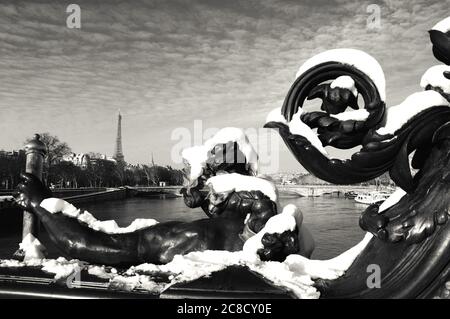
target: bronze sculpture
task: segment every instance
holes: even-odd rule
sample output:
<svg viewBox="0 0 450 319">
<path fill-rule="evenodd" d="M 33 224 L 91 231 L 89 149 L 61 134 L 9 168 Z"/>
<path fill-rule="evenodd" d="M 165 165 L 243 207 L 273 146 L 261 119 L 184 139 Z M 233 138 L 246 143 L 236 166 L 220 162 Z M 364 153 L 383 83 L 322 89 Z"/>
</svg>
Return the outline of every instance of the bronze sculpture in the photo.
<svg viewBox="0 0 450 319">
<path fill-rule="evenodd" d="M 25 209 L 37 216 L 46 229 L 52 241 L 64 256 L 98 264 L 128 266 L 143 263 L 165 264 L 171 261 L 175 255 L 183 255 L 193 251 L 216 250 L 240 251 L 247 239 L 261 230 L 269 219 L 277 214 L 276 203 L 264 193 L 258 190 L 219 192 L 209 192 L 206 196 L 201 193 L 205 181 L 219 171 L 223 174 L 239 172 L 243 175 L 250 175 L 249 169 L 245 169 L 245 163 L 222 158 L 222 153 L 217 151 L 227 145 L 217 145 L 209 158 L 207 169 L 194 181 L 196 186 L 182 189 L 186 204 L 190 207 L 203 206 L 209 218 L 190 222 L 179 222 L 175 221 L 157 224 L 130 232 L 119 234 L 110 234 L 92 229 L 75 218 L 60 213 L 54 214 L 42 207 L 43 200 L 52 197 L 51 191 L 33 175 L 25 173 L 15 195 L 17 202 Z M 311 254 L 311 249 L 302 251 L 296 231 L 287 231 L 280 234 L 267 234 L 262 238 L 264 247 L 258 253 L 262 260 L 284 260 L 286 256 L 295 253 Z M 236 143 L 231 143 L 226 152 L 233 154 L 241 152 Z"/>
<path fill-rule="evenodd" d="M 277 128 L 284 141 L 299 162 L 313 174 L 332 183 L 343 184 L 366 181 L 388 171 L 391 177 L 407 194 L 395 205 L 379 212 L 379 205 L 372 205 L 361 214 L 360 226 L 375 236 L 342 278 L 331 281 L 318 280 L 316 285 L 324 298 L 423 298 L 436 296 L 447 280 L 450 269 L 450 229 L 448 221 L 450 212 L 450 174 L 450 101 L 447 82 L 448 70 L 439 75 L 443 85 L 425 85 L 425 92 L 413 95 L 404 105 L 412 107 L 411 101 L 420 98 L 421 94 L 438 102 L 423 108 L 389 133 L 387 129 L 389 122 L 382 95 L 373 78 L 352 65 L 331 60 L 313 66 L 300 75 L 292 86 L 286 98 L 281 111 L 286 121 L 269 121 L 265 127 Z M 301 114 L 302 120 L 311 128 L 316 128 L 321 144 L 344 149 L 362 145 L 361 149 L 346 160 L 328 159 L 308 138 L 291 132 L 288 123 L 298 111 L 306 98 L 326 98 L 321 85 L 322 81 L 332 80 L 339 76 L 351 76 L 355 81 L 356 88 L 362 94 L 368 114 L 367 119 L 341 121 L 334 118 L 331 111 Z M 450 49 L 450 30 L 443 31 L 431 30 L 430 37 L 433 44 L 433 53 L 438 60 L 449 65 Z M 370 289 L 366 284 L 368 266 L 374 264 L 380 266 L 382 276 L 380 289 Z M 414 152 L 411 166 L 418 172 L 413 176 L 409 165 L 409 155 Z M 401 122 L 401 114 L 394 120 Z"/>
<path fill-rule="evenodd" d="M 385 105 L 384 76 L 377 62 L 362 52 L 354 50 L 337 50 L 306 61 L 289 91 L 282 107 L 274 117 L 270 117 L 266 127 L 278 129 L 281 136 L 298 161 L 315 176 L 332 183 L 343 184 L 363 182 L 389 172 L 391 177 L 406 193 L 398 202 L 382 209 L 378 204 L 372 205 L 361 214 L 360 226 L 374 236 L 343 276 L 333 280 L 318 279 L 314 284 L 324 298 L 424 298 L 436 296 L 449 277 L 450 267 L 450 229 L 448 221 L 450 212 L 450 97 L 449 86 L 425 81 L 424 92 L 414 94 L 401 105 L 387 110 Z M 269 218 L 277 214 L 276 205 L 264 194 L 253 191 L 208 195 L 201 192 L 208 179 L 221 173 L 251 175 L 246 162 L 215 162 L 213 155 L 201 174 L 192 180 L 193 184 L 182 191 L 188 207 L 201 207 L 211 218 L 186 225 L 175 222 L 160 225 L 147 233 L 143 231 L 121 236 L 103 236 L 86 230 L 75 220 L 70 221 L 64 216 L 47 214 L 38 204 L 51 194 L 32 176 L 26 175 L 18 190 L 17 199 L 22 206 L 39 216 L 61 248 L 71 256 L 94 262 L 110 264 L 130 264 L 147 261 L 158 263 L 170 261 L 174 253 L 186 253 L 193 250 L 212 249 L 240 250 L 244 240 L 262 229 Z M 282 261 L 288 254 L 301 253 L 308 257 L 310 251 L 301 251 L 301 243 L 295 233 L 289 232 L 274 236 L 268 235 L 263 238 L 264 249 L 258 252 L 261 259 Z M 450 62 L 450 28 L 444 29 L 429 31 L 435 57 L 448 66 Z M 347 150 L 361 144 L 361 149 L 346 160 L 330 159 L 326 154 L 325 145 Z M 380 289 L 371 289 L 366 283 L 368 265 L 380 266 L 382 283 Z M 301 109 L 305 99 L 322 98 L 322 111 L 306 113 Z M 404 122 L 394 116 L 396 111 L 416 109 Z M 363 66 L 349 63 L 349 54 L 364 60 Z M 242 151 L 236 144 L 231 143 L 233 158 Z M 361 94 L 365 107 L 359 108 L 356 97 Z M 439 76 L 450 80 L 450 70 L 446 69 Z M 348 106 L 354 109 L 352 116 L 343 115 Z M 256 208 L 250 212 L 251 220 L 245 220 L 250 206 Z M 411 165 L 417 172 L 412 174 L 409 159 L 413 152 Z M 175 244 L 177 249 L 171 251 L 166 244 Z M 298 130 L 292 123 L 308 126 Z M 317 135 L 312 136 L 311 129 L 317 129 Z M 176 232 L 175 237 L 161 235 Z M 213 231 L 204 233 L 207 225 Z M 61 229 L 66 229 L 66 234 L 61 235 Z M 160 237 L 155 245 L 155 234 Z M 191 241 L 190 235 L 199 236 Z M 345 81 L 336 81 L 343 76 Z M 214 147 L 223 148 L 223 143 Z M 364 65 L 372 67 L 369 71 Z"/>
</svg>

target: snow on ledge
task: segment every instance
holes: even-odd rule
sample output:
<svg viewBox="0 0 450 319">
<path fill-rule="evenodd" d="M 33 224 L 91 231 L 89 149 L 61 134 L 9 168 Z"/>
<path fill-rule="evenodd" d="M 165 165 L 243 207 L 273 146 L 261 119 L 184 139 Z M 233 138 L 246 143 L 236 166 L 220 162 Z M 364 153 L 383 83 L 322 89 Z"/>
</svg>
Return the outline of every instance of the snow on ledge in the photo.
<svg viewBox="0 0 450 319">
<path fill-rule="evenodd" d="M 172 262 L 164 265 L 144 264 L 132 267 L 127 271 L 125 276 L 118 276 L 111 279 L 112 282 L 116 282 L 126 289 L 147 288 L 151 291 L 161 292 L 177 283 L 191 281 L 210 275 L 214 272 L 222 270 L 230 266 L 246 266 L 251 270 L 259 274 L 277 286 L 291 291 L 299 299 L 316 299 L 320 297 L 320 293 L 314 286 L 314 279 L 335 280 L 344 274 L 358 256 L 364 249 L 372 238 L 372 234 L 367 233 L 361 242 L 333 259 L 325 260 L 311 260 L 300 255 L 289 255 L 284 262 L 263 262 L 254 258 L 243 251 L 234 252 L 209 250 L 201 252 L 193 252 L 186 255 L 176 255 Z M 145 273 L 155 274 L 160 273 L 170 274 L 170 283 L 165 284 L 158 284 L 149 280 Z"/>
<path fill-rule="evenodd" d="M 44 257 L 45 248 L 38 239 L 34 237 L 30 232 L 29 234 L 25 236 L 22 241 L 19 245 L 19 248 L 25 253 L 24 260 L 25 261 L 27 261 L 35 259 L 43 259 Z"/>
<path fill-rule="evenodd" d="M 152 226 L 158 223 L 155 219 L 136 219 L 128 227 L 119 227 L 115 220 L 101 221 L 97 220 L 93 215 L 86 211 L 83 212 L 71 204 L 59 198 L 47 198 L 41 202 L 40 206 L 52 214 L 61 213 L 71 218 L 75 218 L 79 221 L 87 225 L 89 228 L 106 233 L 111 234 L 128 233 L 136 231 L 140 229 Z"/>
<path fill-rule="evenodd" d="M 280 107 L 278 107 L 269 112 L 269 113 L 266 118 L 266 123 L 273 122 L 282 123 L 288 125 L 288 123 L 284 116 L 283 115 L 281 110 L 283 109 Z"/>
<path fill-rule="evenodd" d="M 318 136 L 310 127 L 301 120 L 301 114 L 303 113 L 303 109 L 299 108 L 298 112 L 293 115 L 291 122 L 288 124 L 290 132 L 293 134 L 300 135 L 304 137 L 318 150 L 325 156 L 328 157 L 328 154 Z"/>
<path fill-rule="evenodd" d="M 199 252 L 193 252 L 186 255 L 176 255 L 170 263 L 164 265 L 146 264 L 130 267 L 123 276 L 114 276 L 105 273 L 102 277 L 109 277 L 115 285 L 127 290 L 138 288 L 160 293 L 176 283 L 193 281 L 199 278 L 209 276 L 213 273 L 224 269 L 230 266 L 245 266 L 264 277 L 275 285 L 290 291 L 299 299 L 316 299 L 320 297 L 320 293 L 314 286 L 314 279 L 334 280 L 343 275 L 352 264 L 356 258 L 364 249 L 372 238 L 372 234 L 367 233 L 361 242 L 338 256 L 328 260 L 311 260 L 300 255 L 289 255 L 284 262 L 264 262 L 254 255 L 259 246 L 247 244 L 254 238 L 268 231 L 264 229 L 246 242 L 246 249 L 236 252 L 210 250 Z M 290 208 L 285 213 L 283 225 L 277 225 L 278 218 L 273 217 L 274 228 L 270 231 L 281 232 L 285 229 L 291 229 L 294 225 L 293 219 L 297 218 L 295 211 Z M 157 283 L 152 281 L 150 277 L 145 275 L 146 273 L 154 275 L 160 273 L 168 274 L 170 283 Z M 95 273 L 101 276 L 101 268 L 97 268 Z"/>
<path fill-rule="evenodd" d="M 387 109 L 387 116 L 386 125 L 378 129 L 377 133 L 381 135 L 393 134 L 405 124 L 413 117 L 422 111 L 435 106 L 450 106 L 450 103 L 439 93 L 433 90 L 428 90 L 426 91 L 413 93 L 409 96 L 400 104 L 396 106 L 393 106 Z"/>
<path fill-rule="evenodd" d="M 60 257 L 56 259 L 40 259 L 36 258 L 25 260 L 22 262 L 12 259 L 8 260 L 4 260 L 0 259 L 0 268 L 5 267 L 12 267 L 16 268 L 21 267 L 40 267 L 45 272 L 49 273 L 54 274 L 54 279 L 58 280 L 69 277 L 71 275 L 80 271 L 84 267 L 85 263 L 75 259 L 73 260 L 68 260 L 63 257 Z"/>
<path fill-rule="evenodd" d="M 245 266 L 264 277 L 278 287 L 284 288 L 294 293 L 297 298 L 306 299 L 316 299 L 320 297 L 320 292 L 315 288 L 313 279 L 326 279 L 331 280 L 336 279 L 343 275 L 372 238 L 368 232 L 362 241 L 350 249 L 335 258 L 327 260 L 311 260 L 299 255 L 289 255 L 284 262 L 268 262 L 256 261 L 252 258 L 248 258 L 243 251 L 234 252 L 209 250 L 201 252 L 193 252 L 186 255 L 176 255 L 170 263 L 164 265 L 144 264 L 130 267 L 124 274 L 120 275 L 113 268 L 109 273 L 104 266 L 88 265 L 78 260 L 67 260 L 62 257 L 55 259 L 37 259 L 21 262 L 14 260 L 0 260 L 0 267 L 42 267 L 43 271 L 54 274 L 54 280 L 66 278 L 86 267 L 90 274 L 103 278 L 109 278 L 111 287 L 130 291 L 139 288 L 154 293 L 160 293 L 177 283 L 193 281 L 199 278 L 208 276 L 215 272 L 222 270 L 230 266 Z M 159 273 L 169 275 L 169 282 L 153 282 L 154 275 Z"/>
<path fill-rule="evenodd" d="M 349 76 L 340 76 L 334 80 L 330 83 L 330 88 L 334 88 L 336 87 L 350 90 L 355 97 L 357 97 L 358 93 L 357 89 L 356 89 L 354 80 Z"/>
<path fill-rule="evenodd" d="M 450 94 L 450 80 L 446 78 L 443 74 L 445 71 L 450 72 L 450 66 L 444 65 L 436 65 L 429 68 L 423 75 L 420 82 L 420 86 L 424 89 L 428 85 L 441 88 L 445 93 Z"/>
<path fill-rule="evenodd" d="M 445 33 L 449 31 L 450 31 L 450 16 L 442 20 L 435 25 L 433 26 L 432 30 L 436 30 Z"/>
<path fill-rule="evenodd" d="M 383 70 L 377 60 L 368 54 L 360 50 L 352 49 L 342 48 L 340 49 L 335 49 L 322 52 L 312 57 L 303 64 L 299 69 L 296 75 L 297 78 L 310 69 L 320 64 L 327 62 L 337 62 L 353 66 L 367 75 L 375 84 L 382 100 L 385 101 L 386 97 L 385 84 L 385 78 Z"/>
<path fill-rule="evenodd" d="M 401 188 L 397 188 L 395 192 L 393 193 L 380 205 L 378 209 L 378 213 L 381 213 L 393 206 L 397 204 L 407 193 L 402 189 Z"/>
</svg>

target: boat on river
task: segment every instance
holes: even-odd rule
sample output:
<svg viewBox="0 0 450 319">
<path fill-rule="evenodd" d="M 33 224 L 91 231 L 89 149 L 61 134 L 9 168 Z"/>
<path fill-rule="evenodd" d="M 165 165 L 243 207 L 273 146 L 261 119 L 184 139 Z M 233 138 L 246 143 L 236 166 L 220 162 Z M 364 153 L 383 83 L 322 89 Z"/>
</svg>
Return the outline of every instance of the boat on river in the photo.
<svg viewBox="0 0 450 319">
<path fill-rule="evenodd" d="M 358 194 L 354 199 L 357 202 L 363 204 L 369 205 L 385 201 L 391 194 L 392 193 L 374 191 L 374 192 Z"/>
</svg>

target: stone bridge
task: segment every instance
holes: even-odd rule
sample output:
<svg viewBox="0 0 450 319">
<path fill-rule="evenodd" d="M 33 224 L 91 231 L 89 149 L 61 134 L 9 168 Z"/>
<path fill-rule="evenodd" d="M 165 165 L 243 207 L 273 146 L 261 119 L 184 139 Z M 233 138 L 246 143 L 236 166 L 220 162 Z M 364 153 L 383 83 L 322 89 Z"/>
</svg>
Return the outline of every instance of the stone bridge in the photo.
<svg viewBox="0 0 450 319">
<path fill-rule="evenodd" d="M 134 187 L 127 187 L 131 192 L 131 194 L 136 196 L 157 195 L 169 195 L 179 197 L 181 197 L 180 191 L 182 187 L 183 186 L 157 186 L 141 187 L 138 186 Z"/>
<path fill-rule="evenodd" d="M 280 195 L 289 195 L 307 197 L 313 197 L 322 196 L 326 194 L 336 194 L 339 196 L 343 195 L 347 192 L 352 191 L 358 193 L 368 192 L 376 190 L 376 186 L 345 185 L 335 185 L 329 184 L 331 185 L 277 185 Z"/>
<path fill-rule="evenodd" d="M 353 191 L 357 193 L 375 191 L 377 187 L 373 186 L 347 185 L 333 185 L 276 185 L 281 195 L 286 195 L 308 197 L 322 196 L 326 194 L 336 194 L 339 196 L 343 196 L 346 192 Z M 168 195 L 181 196 L 180 193 L 182 186 L 176 186 L 156 187 L 150 186 L 152 187 L 129 187 L 130 191 L 138 196 L 144 196 L 148 194 L 164 194 Z"/>
</svg>

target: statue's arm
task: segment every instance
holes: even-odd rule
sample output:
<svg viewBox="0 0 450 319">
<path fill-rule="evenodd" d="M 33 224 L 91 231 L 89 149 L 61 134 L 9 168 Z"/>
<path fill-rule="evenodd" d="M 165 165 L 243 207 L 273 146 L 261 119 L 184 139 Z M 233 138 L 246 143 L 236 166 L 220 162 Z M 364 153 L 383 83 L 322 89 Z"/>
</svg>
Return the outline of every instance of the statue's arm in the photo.
<svg viewBox="0 0 450 319">
<path fill-rule="evenodd" d="M 185 188 L 184 187 L 181 191 L 185 205 L 189 207 L 190 208 L 196 208 L 201 207 L 202 209 L 206 214 L 206 215 L 211 216 L 211 214 L 209 210 L 209 203 L 210 203 L 207 197 L 207 194 L 201 191 L 199 187 L 193 187 L 189 189 Z"/>
<path fill-rule="evenodd" d="M 193 188 L 186 189 L 188 188 L 184 188 L 180 191 L 183 196 L 184 203 L 190 208 L 194 208 L 201 207 L 201 206 L 204 202 L 206 197 L 197 187 L 193 187 Z"/>
</svg>

